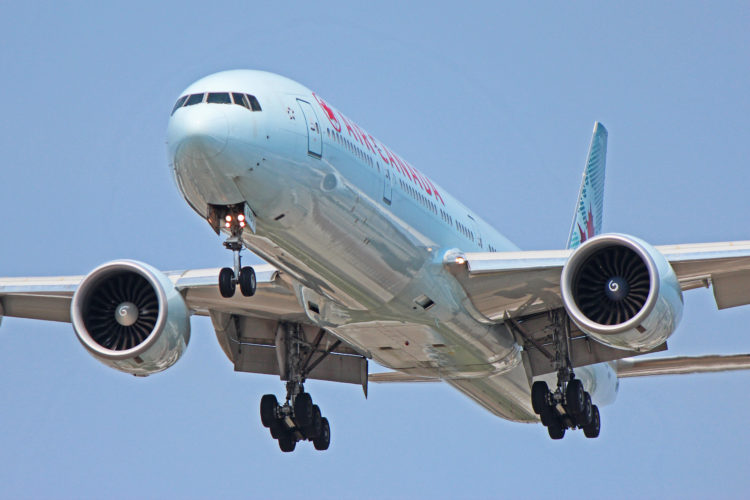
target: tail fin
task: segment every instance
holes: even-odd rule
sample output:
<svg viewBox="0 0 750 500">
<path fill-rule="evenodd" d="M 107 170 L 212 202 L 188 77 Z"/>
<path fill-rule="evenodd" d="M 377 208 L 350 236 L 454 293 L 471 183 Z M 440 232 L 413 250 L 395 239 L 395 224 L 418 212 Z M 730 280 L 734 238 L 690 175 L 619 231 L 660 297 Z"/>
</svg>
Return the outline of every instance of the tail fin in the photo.
<svg viewBox="0 0 750 500">
<path fill-rule="evenodd" d="M 588 239 L 601 233 L 603 212 L 603 201 L 608 131 L 601 123 L 596 122 L 594 128 L 578 199 L 566 248 L 575 248 Z"/>
</svg>

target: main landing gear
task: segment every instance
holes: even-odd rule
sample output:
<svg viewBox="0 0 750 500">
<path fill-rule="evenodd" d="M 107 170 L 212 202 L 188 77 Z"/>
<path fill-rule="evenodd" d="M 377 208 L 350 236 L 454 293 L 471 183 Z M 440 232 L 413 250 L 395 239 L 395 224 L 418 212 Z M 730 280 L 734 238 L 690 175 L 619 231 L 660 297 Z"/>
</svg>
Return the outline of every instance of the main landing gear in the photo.
<svg viewBox="0 0 750 500">
<path fill-rule="evenodd" d="M 537 381 L 533 383 L 531 392 L 532 406 L 535 413 L 539 415 L 542 423 L 547 429 L 550 437 L 556 440 L 564 438 L 566 429 L 582 429 L 587 438 L 595 438 L 599 436 L 600 430 L 600 416 L 598 407 L 592 403 L 591 395 L 584 390 L 581 380 L 575 378 L 569 354 L 570 325 L 567 316 L 562 322 L 556 317 L 554 322 L 555 326 L 555 333 L 556 359 L 558 380 L 556 390 L 552 392 L 545 381 Z"/>
<path fill-rule="evenodd" d="M 231 235 L 224 243 L 225 247 L 233 252 L 234 258 L 234 264 L 233 268 L 225 267 L 220 270 L 218 282 L 221 295 L 226 298 L 234 296 L 237 284 L 239 284 L 242 295 L 247 297 L 254 296 L 256 289 L 256 276 L 253 268 L 249 266 L 242 266 L 240 252 L 243 247 L 241 236 L 243 230 L 246 225 L 245 213 L 229 210 L 224 217 L 224 227 L 231 231 Z"/>
<path fill-rule="evenodd" d="M 287 324 L 281 338 L 277 336 L 277 349 L 281 350 L 284 363 L 280 361 L 282 378 L 287 380 L 286 387 L 287 392 L 285 403 L 281 405 L 274 394 L 266 394 L 260 400 L 260 415 L 263 426 L 269 428 L 272 437 L 277 440 L 281 451 L 290 452 L 294 450 L 298 441 L 311 440 L 316 450 L 327 450 L 330 444 L 331 434 L 328 419 L 322 416 L 319 406 L 313 403 L 311 395 L 304 391 L 303 384 L 307 375 L 311 371 L 340 344 L 336 342 L 323 352 L 318 349 L 326 331 L 321 330 L 313 343 L 307 342 L 301 333 L 299 325 Z M 321 354 L 313 360 L 315 353 Z"/>
</svg>

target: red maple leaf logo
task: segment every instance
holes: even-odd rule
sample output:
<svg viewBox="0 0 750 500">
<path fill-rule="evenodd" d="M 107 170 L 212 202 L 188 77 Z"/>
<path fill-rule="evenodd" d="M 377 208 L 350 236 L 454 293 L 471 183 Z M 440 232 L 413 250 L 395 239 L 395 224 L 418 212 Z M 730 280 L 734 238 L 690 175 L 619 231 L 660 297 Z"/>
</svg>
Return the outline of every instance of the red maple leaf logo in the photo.
<svg viewBox="0 0 750 500">
<path fill-rule="evenodd" d="M 586 224 L 586 231 L 578 223 L 578 228 L 580 235 L 580 243 L 584 242 L 591 237 L 595 236 L 595 228 L 593 215 L 589 206 Z"/>
<path fill-rule="evenodd" d="M 313 96 L 326 114 L 331 124 L 337 132 L 341 132 L 341 126 L 333 111 L 329 105 L 321 98 L 317 94 L 313 93 Z"/>
</svg>

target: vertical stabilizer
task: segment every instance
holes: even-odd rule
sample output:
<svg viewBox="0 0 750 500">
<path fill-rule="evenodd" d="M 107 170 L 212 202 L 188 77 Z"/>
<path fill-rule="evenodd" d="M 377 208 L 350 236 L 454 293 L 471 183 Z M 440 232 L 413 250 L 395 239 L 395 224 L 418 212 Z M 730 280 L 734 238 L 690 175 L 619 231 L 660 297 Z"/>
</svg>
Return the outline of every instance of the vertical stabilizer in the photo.
<svg viewBox="0 0 750 500">
<path fill-rule="evenodd" d="M 602 228 L 604 186 L 608 132 L 601 123 L 596 121 L 585 167 L 578 199 L 566 248 L 575 248 L 588 239 L 600 233 Z"/>
</svg>

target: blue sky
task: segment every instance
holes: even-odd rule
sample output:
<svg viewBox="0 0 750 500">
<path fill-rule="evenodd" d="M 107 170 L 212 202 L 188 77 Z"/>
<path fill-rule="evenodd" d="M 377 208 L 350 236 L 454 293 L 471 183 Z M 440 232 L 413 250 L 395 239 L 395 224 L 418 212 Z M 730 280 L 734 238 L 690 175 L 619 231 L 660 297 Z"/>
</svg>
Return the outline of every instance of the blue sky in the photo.
<svg viewBox="0 0 750 500">
<path fill-rule="evenodd" d="M 750 6 L 745 2 L 538 3 L 518 6 L 500 3 L 377 2 L 365 7 L 346 3 L 132 2 L 94 6 L 76 2 L 17 2 L 0 6 L 0 150 L 1 276 L 83 274 L 111 258 L 135 258 L 165 270 L 227 265 L 231 258 L 209 227 L 186 206 L 169 176 L 164 133 L 171 106 L 185 86 L 208 73 L 231 68 L 258 68 L 284 74 L 313 89 L 432 178 L 525 249 L 550 249 L 564 246 L 593 122 L 600 119 L 610 131 L 604 229 L 634 234 L 656 244 L 750 239 L 749 163 L 750 153 Z M 263 393 L 283 391 L 275 377 L 233 373 L 206 319 L 194 317 L 191 343 L 182 361 L 164 373 L 142 380 L 109 370 L 85 353 L 69 325 L 4 319 L 0 333 L 0 497 L 152 497 L 465 498 L 576 496 L 585 497 L 740 497 L 750 487 L 748 373 L 624 380 L 616 404 L 602 409 L 602 436 L 592 442 L 578 432 L 552 443 L 541 426 L 502 422 L 444 384 L 371 386 L 369 401 L 353 386 L 311 382 L 308 387 L 332 423 L 332 449 L 321 454 L 304 442 L 294 454 L 282 454 L 259 423 L 258 402 Z M 750 307 L 717 312 L 709 291 L 688 292 L 682 324 L 670 341 L 670 354 L 748 353 Z"/>
</svg>

